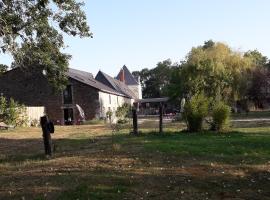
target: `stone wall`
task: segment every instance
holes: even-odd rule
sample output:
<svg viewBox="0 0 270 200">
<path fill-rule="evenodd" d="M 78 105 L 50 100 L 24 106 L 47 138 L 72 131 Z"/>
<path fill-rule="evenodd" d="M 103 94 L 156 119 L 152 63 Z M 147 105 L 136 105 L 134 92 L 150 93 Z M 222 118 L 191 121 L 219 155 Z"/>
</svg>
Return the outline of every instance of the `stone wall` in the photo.
<svg viewBox="0 0 270 200">
<path fill-rule="evenodd" d="M 62 103 L 62 94 L 58 92 L 59 93 L 54 93 L 51 87 L 49 87 L 47 80 L 41 73 L 32 71 L 23 71 L 20 69 L 14 69 L 0 76 L 0 94 L 8 98 L 12 98 L 22 104 L 26 106 L 34 107 L 45 106 L 45 111 L 55 122 L 62 119 L 61 105 Z"/>
<path fill-rule="evenodd" d="M 124 103 L 131 104 L 131 99 L 121 96 L 119 96 L 102 92 L 100 90 L 99 95 L 99 106 L 100 104 L 99 113 L 99 117 L 104 118 L 106 118 L 106 112 L 110 110 L 111 112 L 112 110 L 113 114 L 112 118 L 116 120 L 115 113 L 118 107 L 122 106 Z"/>
<path fill-rule="evenodd" d="M 73 96 L 73 101 L 71 105 L 64 105 L 62 92 L 57 92 L 55 93 L 48 83 L 46 77 L 40 72 L 32 72 L 23 71 L 20 69 L 14 69 L 0 76 L 0 94 L 8 98 L 12 97 L 13 99 L 26 106 L 36 107 L 41 106 L 45 106 L 45 111 L 52 120 L 57 124 L 64 124 L 64 108 L 73 108 L 74 116 L 74 121 L 77 122 L 79 113 L 76 107 L 76 103 L 83 108 L 87 120 L 93 119 L 96 115 L 96 112 L 99 111 L 99 101 L 98 90 L 94 88 L 74 80 L 70 78 L 70 82 L 72 86 Z"/>
</svg>

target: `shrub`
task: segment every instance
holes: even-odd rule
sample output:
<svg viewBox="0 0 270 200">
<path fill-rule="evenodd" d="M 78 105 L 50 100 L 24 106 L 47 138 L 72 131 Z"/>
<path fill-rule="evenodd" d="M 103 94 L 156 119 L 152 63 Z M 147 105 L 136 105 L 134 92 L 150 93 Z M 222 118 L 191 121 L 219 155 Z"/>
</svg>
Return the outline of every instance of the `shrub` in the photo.
<svg viewBox="0 0 270 200">
<path fill-rule="evenodd" d="M 113 113 L 111 110 L 109 110 L 106 112 L 106 116 L 110 123 L 112 123 L 112 119 Z"/>
<path fill-rule="evenodd" d="M 124 124 L 128 123 L 129 120 L 128 119 L 130 114 L 131 106 L 129 104 L 125 103 L 122 106 L 117 108 L 116 113 L 115 113 L 118 120 L 117 121 L 118 124 Z"/>
<path fill-rule="evenodd" d="M 227 105 L 223 102 L 216 102 L 213 107 L 212 115 L 213 123 L 213 130 L 215 130 L 219 131 L 223 130 L 228 127 L 230 118 L 230 114 L 231 110 L 230 106 Z"/>
<path fill-rule="evenodd" d="M 128 118 L 129 112 L 131 108 L 129 104 L 125 103 L 121 106 L 119 107 L 118 107 L 115 114 L 116 114 L 116 117 L 123 120 L 123 119 Z"/>
<path fill-rule="evenodd" d="M 124 124 L 128 123 L 128 120 L 126 119 L 121 119 L 117 120 L 117 123 L 120 124 Z"/>
<path fill-rule="evenodd" d="M 201 131 L 202 129 L 203 122 L 204 118 L 208 115 L 209 99 L 207 99 L 204 95 L 200 94 L 192 97 L 185 105 L 184 113 L 183 114 L 187 124 L 188 131 L 191 132 Z"/>
<path fill-rule="evenodd" d="M 2 95 L 0 98 L 0 121 L 2 121 L 9 125 L 20 126 L 25 126 L 27 123 L 27 118 L 25 114 L 25 106 L 21 105 L 15 101 L 13 100 L 15 99 L 10 98 L 9 101 L 4 97 Z"/>
</svg>

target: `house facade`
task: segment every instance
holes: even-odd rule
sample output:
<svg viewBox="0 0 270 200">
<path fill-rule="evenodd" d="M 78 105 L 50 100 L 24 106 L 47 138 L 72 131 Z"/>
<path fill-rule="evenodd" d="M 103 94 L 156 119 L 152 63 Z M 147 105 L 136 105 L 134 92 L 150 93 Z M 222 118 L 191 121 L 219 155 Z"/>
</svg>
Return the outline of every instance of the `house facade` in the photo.
<svg viewBox="0 0 270 200">
<path fill-rule="evenodd" d="M 42 72 L 37 70 L 30 72 L 17 68 L 4 73 L 0 78 L 0 94 L 8 98 L 12 98 L 22 104 L 29 106 L 41 106 L 45 107 L 45 111 L 46 113 L 54 123 L 64 125 L 75 124 L 79 124 L 84 120 L 90 120 L 96 118 L 105 118 L 108 111 L 115 112 L 119 106 L 121 106 L 125 103 L 132 104 L 132 103 L 136 97 L 128 87 L 124 86 L 126 92 L 112 88 L 110 84 L 105 84 L 97 79 L 95 79 L 91 73 L 86 72 L 74 69 L 69 69 L 67 75 L 69 80 L 66 89 L 62 92 L 55 92 L 48 82 L 46 76 Z M 111 76 L 110 79 L 114 79 Z M 119 81 L 115 79 L 117 83 Z"/>
</svg>

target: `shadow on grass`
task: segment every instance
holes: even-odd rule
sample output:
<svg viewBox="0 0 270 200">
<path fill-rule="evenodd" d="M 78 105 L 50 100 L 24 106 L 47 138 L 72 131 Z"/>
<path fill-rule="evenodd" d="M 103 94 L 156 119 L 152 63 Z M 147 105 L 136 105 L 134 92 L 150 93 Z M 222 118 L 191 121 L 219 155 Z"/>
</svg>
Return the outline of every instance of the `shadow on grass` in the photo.
<svg viewBox="0 0 270 200">
<path fill-rule="evenodd" d="M 45 159 L 43 155 L 43 146 L 40 139 L 26 139 L 18 140 L 1 138 L 0 165 L 7 163 L 12 167 L 18 163 L 32 161 L 29 165 L 21 168 L 19 173 L 13 169 L 9 169 L 7 174 L 1 169 L 4 176 L 0 177 L 0 197 L 4 199 L 20 199 L 22 195 L 27 199 L 64 199 L 150 199 L 176 199 L 180 195 L 185 199 L 204 199 L 208 198 L 217 199 L 225 198 L 230 199 L 238 197 L 244 199 L 264 199 L 270 195 L 268 189 L 270 185 L 268 169 L 253 169 L 245 166 L 246 174 L 243 178 L 229 174 L 210 174 L 210 165 L 205 163 L 215 161 L 222 164 L 233 164 L 239 168 L 239 164 L 256 164 L 265 163 L 270 160 L 270 134 L 266 131 L 261 132 L 233 132 L 225 134 L 219 134 L 207 132 L 197 133 L 170 132 L 161 134 L 155 133 L 142 134 L 138 136 L 123 134 L 117 134 L 113 136 L 90 138 L 66 139 L 54 139 L 53 142 L 56 146 L 56 151 L 51 163 L 45 163 L 42 173 L 32 173 L 41 166 L 34 162 Z M 71 165 L 75 169 L 69 169 L 69 162 L 64 166 L 53 159 L 78 155 L 77 164 Z M 138 164 L 124 169 L 119 166 L 123 164 L 120 158 L 128 159 L 138 157 Z M 87 161 L 98 161 L 97 165 L 81 168 L 81 161 L 79 157 L 92 158 Z M 121 148 L 112 154 L 112 143 L 120 144 Z M 188 169 L 180 170 L 179 166 L 184 162 L 189 163 Z M 170 164 L 164 163 L 167 158 L 172 159 Z M 11 194 L 1 192 L 9 190 L 14 190 Z M 40 190 L 48 195 L 47 197 L 42 197 Z M 106 165 L 102 165 L 102 159 L 107 159 Z M 16 181 L 16 187 L 9 185 Z M 49 169 L 58 167 L 55 172 Z M 25 188 L 22 190 L 16 190 L 17 188 Z M 178 171 L 169 171 L 177 168 Z M 114 158 L 119 160 L 112 162 Z M 149 166 L 149 162 L 154 163 Z M 236 192 L 239 188 L 241 192 Z M 16 178 L 12 173 L 16 174 Z"/>
<path fill-rule="evenodd" d="M 65 152 L 65 156 L 71 155 L 82 155 L 84 150 L 89 151 L 110 150 L 115 143 L 122 145 L 122 152 L 124 155 L 126 150 L 136 153 L 136 147 L 133 152 L 132 146 L 139 146 L 145 150 L 145 153 L 153 153 L 157 151 L 170 155 L 184 156 L 182 158 L 191 157 L 195 157 L 203 161 L 207 161 L 211 162 L 215 161 L 227 164 L 235 164 L 239 163 L 248 164 L 262 164 L 270 161 L 270 134 L 266 131 L 259 132 L 233 132 L 220 134 L 212 132 L 191 133 L 179 132 L 170 132 L 159 134 L 160 133 L 151 132 L 146 134 L 142 133 L 137 136 L 122 133 L 104 137 L 71 139 L 67 138 L 63 139 L 53 139 L 54 155 L 56 157 L 61 157 Z M 44 152 L 41 140 L 37 139 L 23 139 L 19 140 L 13 139 L 7 139 L 1 138 L 0 143 L 2 147 L 0 150 L 0 163 L 12 163 L 28 161 L 36 161 L 46 159 L 42 152 Z M 8 151 L 4 150 L 5 146 Z M 27 146 L 28 144 L 32 146 Z"/>
</svg>

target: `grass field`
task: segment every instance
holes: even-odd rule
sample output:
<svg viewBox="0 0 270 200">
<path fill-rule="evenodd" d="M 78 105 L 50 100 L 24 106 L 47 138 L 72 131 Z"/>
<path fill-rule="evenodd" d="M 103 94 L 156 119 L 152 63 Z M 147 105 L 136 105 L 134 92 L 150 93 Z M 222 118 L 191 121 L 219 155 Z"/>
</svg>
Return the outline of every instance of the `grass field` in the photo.
<svg viewBox="0 0 270 200">
<path fill-rule="evenodd" d="M 270 111 L 251 111 L 247 113 L 244 112 L 240 113 L 232 113 L 232 118 L 235 119 L 256 119 L 267 118 L 265 119 L 269 118 L 270 120 Z"/>
<path fill-rule="evenodd" d="M 188 134 L 180 131 L 182 125 L 174 124 L 167 128 L 165 133 L 161 134 L 151 133 L 144 133 L 139 136 L 128 135 L 128 130 L 122 130 L 112 136 L 111 129 L 103 125 L 92 125 L 61 127 L 56 127 L 56 132 L 53 136 L 54 152 L 53 157 L 48 159 L 43 156 L 43 148 L 40 128 L 22 128 L 4 132 L 0 132 L 0 199 L 118 199 L 259 199 L 270 199 L 270 127 L 250 128 L 234 128 L 231 133 L 212 133 L 208 132 Z"/>
</svg>

